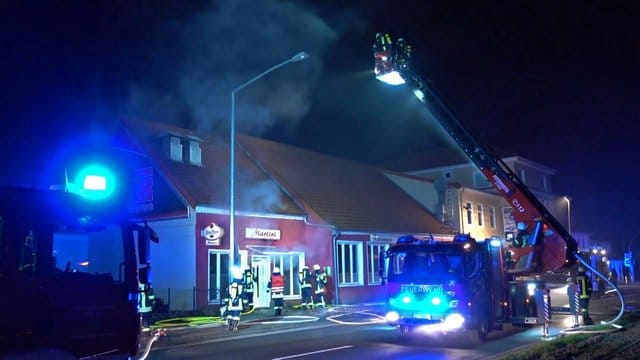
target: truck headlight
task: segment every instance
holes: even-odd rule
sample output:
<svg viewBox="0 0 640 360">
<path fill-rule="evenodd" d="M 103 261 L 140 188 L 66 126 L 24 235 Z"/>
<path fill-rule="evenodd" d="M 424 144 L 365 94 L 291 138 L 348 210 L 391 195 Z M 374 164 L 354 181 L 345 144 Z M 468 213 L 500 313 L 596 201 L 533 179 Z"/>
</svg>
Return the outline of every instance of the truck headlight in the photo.
<svg viewBox="0 0 640 360">
<path fill-rule="evenodd" d="M 452 330 L 461 328 L 465 320 L 463 316 L 460 314 L 456 313 L 452 313 L 445 318 L 444 323 L 444 327 L 448 330 Z"/>
<path fill-rule="evenodd" d="M 400 318 L 400 316 L 398 312 L 395 311 L 391 311 L 386 314 L 385 318 L 387 321 L 392 323 L 397 322 Z"/>
</svg>

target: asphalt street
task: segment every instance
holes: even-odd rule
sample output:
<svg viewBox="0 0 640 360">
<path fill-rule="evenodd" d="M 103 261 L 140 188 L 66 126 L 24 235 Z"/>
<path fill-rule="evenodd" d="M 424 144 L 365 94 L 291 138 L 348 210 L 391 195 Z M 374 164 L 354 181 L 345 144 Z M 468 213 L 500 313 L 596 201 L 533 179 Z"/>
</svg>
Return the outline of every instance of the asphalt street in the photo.
<svg viewBox="0 0 640 360">
<path fill-rule="evenodd" d="M 274 317 L 271 309 L 260 309 L 242 317 L 238 331 L 230 331 L 219 321 L 197 326 L 167 328 L 167 333 L 153 344 L 148 359 L 276 359 L 280 360 L 297 358 L 312 359 L 351 359 L 356 358 L 379 359 L 400 358 L 407 359 L 427 357 L 437 359 L 487 359 L 513 352 L 521 351 L 532 344 L 556 337 L 567 330 L 571 331 L 572 317 L 568 315 L 553 315 L 548 336 L 544 338 L 540 327 L 522 328 L 506 325 L 504 330 L 492 332 L 486 342 L 479 345 L 470 343 L 464 336 L 442 338 L 429 336 L 401 337 L 396 330 L 384 324 L 381 317 L 384 308 L 378 305 L 361 305 L 330 308 L 326 310 L 286 310 L 282 317 Z M 620 312 L 620 302 L 615 294 L 594 295 L 591 308 L 592 317 L 597 323 L 613 319 Z M 640 301 L 640 286 L 621 286 L 627 308 L 636 308 Z M 566 306 L 565 288 L 552 291 L 552 306 Z"/>
</svg>

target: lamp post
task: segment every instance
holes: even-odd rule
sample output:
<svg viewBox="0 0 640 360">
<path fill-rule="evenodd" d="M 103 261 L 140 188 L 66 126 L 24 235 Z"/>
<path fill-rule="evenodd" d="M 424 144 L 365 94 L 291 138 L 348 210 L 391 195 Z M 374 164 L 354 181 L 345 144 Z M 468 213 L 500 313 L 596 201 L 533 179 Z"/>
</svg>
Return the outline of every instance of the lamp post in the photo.
<svg viewBox="0 0 640 360">
<path fill-rule="evenodd" d="M 570 235 L 571 233 L 571 200 L 568 196 L 564 196 L 564 199 L 567 203 L 568 221 L 568 229 Z"/>
<path fill-rule="evenodd" d="M 288 59 L 268 69 L 236 88 L 231 93 L 231 107 L 230 130 L 230 217 L 229 234 L 230 256 L 230 268 L 236 265 L 235 262 L 235 96 L 237 92 L 275 70 L 290 63 L 303 60 L 309 57 L 308 53 L 301 52 Z"/>
</svg>

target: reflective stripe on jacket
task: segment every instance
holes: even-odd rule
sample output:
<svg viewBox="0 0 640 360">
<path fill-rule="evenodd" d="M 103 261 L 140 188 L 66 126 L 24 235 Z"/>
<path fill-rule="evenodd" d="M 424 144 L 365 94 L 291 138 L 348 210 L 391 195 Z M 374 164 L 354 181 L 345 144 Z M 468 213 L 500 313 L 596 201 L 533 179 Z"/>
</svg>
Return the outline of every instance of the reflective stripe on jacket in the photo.
<svg viewBox="0 0 640 360">
<path fill-rule="evenodd" d="M 271 278 L 271 288 L 272 292 L 283 292 L 284 290 L 285 283 L 284 278 L 281 274 L 273 274 Z"/>
</svg>

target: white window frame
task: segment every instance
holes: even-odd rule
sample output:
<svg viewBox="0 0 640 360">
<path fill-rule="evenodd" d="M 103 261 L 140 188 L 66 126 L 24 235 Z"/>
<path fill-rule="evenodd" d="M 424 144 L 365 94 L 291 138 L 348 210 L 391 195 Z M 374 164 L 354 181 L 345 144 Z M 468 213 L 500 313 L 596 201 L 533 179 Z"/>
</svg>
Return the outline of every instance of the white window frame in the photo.
<svg viewBox="0 0 640 360">
<path fill-rule="evenodd" d="M 368 267 L 367 269 L 368 275 L 368 285 L 379 285 L 382 283 L 381 278 L 378 272 L 378 268 L 379 268 L 377 259 L 380 255 L 380 251 L 386 252 L 390 244 L 385 243 L 373 242 L 368 242 L 367 247 L 368 259 L 367 263 Z M 385 269 L 387 260 L 385 258 Z"/>
<path fill-rule="evenodd" d="M 337 255 L 338 261 L 336 274 L 338 285 L 339 287 L 360 286 L 364 285 L 364 272 L 363 265 L 364 261 L 363 254 L 363 242 L 359 241 L 337 240 Z M 344 270 L 347 264 L 351 270 L 349 277 Z M 350 249 L 348 258 L 345 258 L 344 253 L 347 247 Z"/>
<path fill-rule="evenodd" d="M 467 225 L 473 225 L 473 203 L 466 200 L 464 209 L 466 210 L 466 221 Z"/>
<path fill-rule="evenodd" d="M 483 217 L 484 215 L 484 211 L 483 204 L 479 203 L 477 204 L 476 204 L 477 224 L 478 227 L 484 227 L 484 221 Z"/>
<path fill-rule="evenodd" d="M 496 220 L 496 207 L 494 206 L 490 206 L 489 209 L 490 229 L 496 229 L 497 225 Z"/>
<path fill-rule="evenodd" d="M 229 252 L 225 250 L 217 250 L 209 249 L 207 259 L 207 290 L 208 288 L 207 300 L 208 304 L 219 304 L 221 301 L 225 291 L 226 286 L 228 286 L 228 279 L 222 279 L 223 270 L 221 272 L 221 260 L 223 256 L 227 256 L 227 262 L 228 264 Z M 211 263 L 210 261 L 211 255 L 215 255 L 217 257 L 215 273 L 215 282 L 213 285 L 211 282 L 212 278 Z M 214 294 L 212 297 L 211 290 L 213 289 L 217 290 Z"/>
<path fill-rule="evenodd" d="M 281 253 L 267 253 L 271 258 L 274 267 L 278 267 L 281 269 L 281 273 L 286 279 L 284 295 L 284 299 L 297 299 L 301 298 L 301 292 L 298 281 L 298 271 L 304 266 L 305 262 L 304 252 L 286 252 Z M 284 266 L 288 261 L 288 267 Z"/>
</svg>

